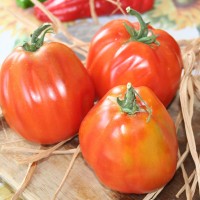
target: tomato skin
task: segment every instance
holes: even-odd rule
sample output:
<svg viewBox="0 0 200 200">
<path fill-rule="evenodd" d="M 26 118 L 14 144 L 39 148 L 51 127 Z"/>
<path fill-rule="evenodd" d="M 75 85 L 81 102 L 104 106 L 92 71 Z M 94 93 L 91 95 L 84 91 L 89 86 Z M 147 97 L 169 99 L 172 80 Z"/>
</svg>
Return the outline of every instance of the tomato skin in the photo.
<svg viewBox="0 0 200 200">
<path fill-rule="evenodd" d="M 86 70 L 81 62 L 71 49 L 60 43 L 52 42 L 50 43 L 46 43 L 39 49 L 35 52 L 26 51 L 21 47 L 17 47 L 8 57 L 3 64 L 0 73 L 0 104 L 2 108 L 4 116 L 10 127 L 28 140 L 31 141 L 43 144 L 52 144 L 70 138 L 76 134 L 83 118 L 93 105 L 94 99 L 94 88 L 91 80 Z"/>
<path fill-rule="evenodd" d="M 94 36 L 90 45 L 86 67 L 93 80 L 95 86 L 97 98 L 101 98 L 107 91 L 115 86 L 131 82 L 133 86 L 137 87 L 140 86 L 146 86 L 152 89 L 166 107 L 168 106 L 174 97 L 178 89 L 181 76 L 182 64 L 180 49 L 177 43 L 165 30 L 155 29 L 149 25 L 149 30 L 155 35 L 157 35 L 157 41 L 161 44 L 157 45 L 153 44 L 149 45 L 136 41 L 127 41 L 131 38 L 124 25 L 125 23 L 139 31 L 140 24 L 137 22 L 132 23 L 123 19 L 119 19 L 117 20 L 113 20 L 104 25 Z"/>
<path fill-rule="evenodd" d="M 127 193 L 135 193 L 139 194 L 151 192 L 167 184 L 172 178 L 176 170 L 177 158 L 177 153 L 178 147 L 174 123 L 163 105 L 153 92 L 148 87 L 138 87 L 136 90 L 149 106 L 152 110 L 152 115 L 150 121 L 147 123 L 148 113 L 144 112 L 139 112 L 133 115 L 130 115 L 123 113 L 118 105 L 115 101 L 116 97 L 123 98 L 126 91 L 126 86 L 122 85 L 112 89 L 91 109 L 82 122 L 79 131 L 79 138 L 81 150 L 84 158 L 88 164 L 94 171 L 101 182 L 107 187 L 120 192 Z"/>
</svg>

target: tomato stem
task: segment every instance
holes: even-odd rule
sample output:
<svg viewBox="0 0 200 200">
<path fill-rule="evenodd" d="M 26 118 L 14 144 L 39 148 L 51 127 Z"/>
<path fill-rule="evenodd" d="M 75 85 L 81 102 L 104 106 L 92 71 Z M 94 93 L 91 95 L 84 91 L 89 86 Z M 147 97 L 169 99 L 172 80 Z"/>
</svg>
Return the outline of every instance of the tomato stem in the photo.
<svg viewBox="0 0 200 200">
<path fill-rule="evenodd" d="M 138 20 L 140 25 L 140 29 L 138 31 L 134 28 L 125 23 L 124 24 L 125 27 L 127 31 L 130 35 L 130 37 L 129 41 L 136 41 L 144 43 L 149 45 L 153 43 L 159 45 L 159 42 L 156 40 L 158 36 L 153 34 L 153 33 L 148 27 L 149 23 L 145 23 L 139 12 L 138 12 L 134 10 L 129 7 L 126 8 L 127 13 L 135 16 Z"/>
<path fill-rule="evenodd" d="M 30 35 L 31 39 L 30 45 L 28 42 L 25 42 L 22 47 L 27 51 L 34 52 L 36 51 L 43 45 L 45 36 L 47 33 L 51 33 L 53 32 L 53 28 L 52 28 L 51 24 L 47 23 L 45 23 L 42 25 L 33 32 L 34 33 Z"/>
<path fill-rule="evenodd" d="M 127 86 L 127 90 L 125 96 L 123 100 L 120 100 L 118 96 L 117 98 L 117 102 L 120 107 L 122 111 L 123 112 L 128 114 L 129 115 L 133 115 L 138 112 L 147 112 L 148 114 L 147 122 L 149 122 L 150 119 L 152 114 L 152 110 L 135 89 L 133 88 L 131 83 L 128 83 Z M 139 105 L 137 101 L 136 97 L 136 95 L 145 107 L 145 109 L 142 109 L 140 105 Z"/>
</svg>

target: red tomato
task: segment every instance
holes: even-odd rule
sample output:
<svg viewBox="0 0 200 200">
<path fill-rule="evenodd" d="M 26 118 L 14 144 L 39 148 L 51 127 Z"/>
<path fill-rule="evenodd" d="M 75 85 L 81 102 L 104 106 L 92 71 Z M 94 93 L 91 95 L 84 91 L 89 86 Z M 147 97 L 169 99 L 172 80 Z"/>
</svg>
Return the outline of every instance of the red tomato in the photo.
<svg viewBox="0 0 200 200">
<path fill-rule="evenodd" d="M 10 126 L 12 128 L 28 140 L 39 143 L 46 144 L 56 143 L 74 136 L 77 132 L 83 118 L 93 105 L 95 93 L 92 82 L 86 70 L 81 62 L 71 49 L 61 43 L 53 42 L 45 43 L 37 50 L 35 52 L 27 51 L 22 47 L 17 48 L 7 57 L 2 66 L 0 73 L 0 103 L 6 120 Z"/>
<path fill-rule="evenodd" d="M 124 19 L 112 20 L 102 27 L 94 36 L 90 45 L 86 67 L 94 82 L 97 97 L 100 98 L 110 89 L 115 86 L 129 82 L 131 82 L 135 87 L 142 86 L 146 86 L 152 89 L 166 107 L 167 107 L 175 95 L 179 85 L 182 67 L 182 62 L 180 49 L 176 41 L 166 32 L 164 30 L 156 29 L 146 24 L 138 13 L 131 10 L 138 18 L 139 22 L 132 23 Z"/>
<path fill-rule="evenodd" d="M 79 140 L 83 156 L 88 164 L 94 171 L 101 182 L 108 187 L 114 190 L 125 193 L 147 193 L 162 187 L 170 181 L 175 173 L 177 161 L 177 151 L 178 147 L 175 126 L 173 121 L 164 106 L 153 92 L 148 87 L 138 87 L 136 90 L 140 97 L 134 97 L 134 91 L 130 86 L 126 94 L 126 86 L 122 85 L 112 89 L 91 109 L 82 122 L 79 131 Z M 121 99 L 125 97 L 125 102 L 119 102 L 124 107 L 122 110 L 117 102 L 117 96 Z"/>
</svg>

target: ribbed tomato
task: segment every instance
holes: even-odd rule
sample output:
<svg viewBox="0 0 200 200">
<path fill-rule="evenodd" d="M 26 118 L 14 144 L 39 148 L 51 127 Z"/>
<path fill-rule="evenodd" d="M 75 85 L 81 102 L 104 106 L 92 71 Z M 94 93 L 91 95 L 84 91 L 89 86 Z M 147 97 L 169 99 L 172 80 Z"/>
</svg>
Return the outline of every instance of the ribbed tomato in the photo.
<svg viewBox="0 0 200 200">
<path fill-rule="evenodd" d="M 129 12 L 135 15 L 139 19 L 139 23 L 137 22 L 131 23 L 130 21 L 123 19 L 119 19 L 113 20 L 104 25 L 94 36 L 90 45 L 86 67 L 94 83 L 97 97 L 100 98 L 110 89 L 118 85 L 130 82 L 136 87 L 141 86 L 146 86 L 151 88 L 165 106 L 168 106 L 176 94 L 180 82 L 182 67 L 182 60 L 179 46 L 173 37 L 169 35 L 166 31 L 154 28 L 143 21 L 140 14 L 129 8 Z"/>
<path fill-rule="evenodd" d="M 173 121 L 164 106 L 153 92 L 148 87 L 139 87 L 135 89 L 128 83 L 127 90 L 125 85 L 117 86 L 112 89 L 91 109 L 82 122 L 79 131 L 79 138 L 82 154 L 87 163 L 94 171 L 101 182 L 108 187 L 114 190 L 125 193 L 147 193 L 160 188 L 169 182 L 172 178 L 176 170 L 177 158 L 177 153 L 178 147 L 175 126 Z"/>
<path fill-rule="evenodd" d="M 94 88 L 91 80 L 86 70 L 81 62 L 72 50 L 63 44 L 56 42 L 46 42 L 43 44 L 37 37 L 40 32 L 49 30 L 49 25 L 42 25 L 32 36 L 32 44 L 26 44 L 22 47 L 15 48 L 11 54 L 6 59 L 2 65 L 0 73 L 0 105 L 3 111 L 3 114 L 10 127 L 27 139 L 34 142 L 45 144 L 49 144 L 56 143 L 62 140 L 68 139 L 76 134 L 82 120 L 86 114 L 93 105 L 94 99 Z"/>
</svg>

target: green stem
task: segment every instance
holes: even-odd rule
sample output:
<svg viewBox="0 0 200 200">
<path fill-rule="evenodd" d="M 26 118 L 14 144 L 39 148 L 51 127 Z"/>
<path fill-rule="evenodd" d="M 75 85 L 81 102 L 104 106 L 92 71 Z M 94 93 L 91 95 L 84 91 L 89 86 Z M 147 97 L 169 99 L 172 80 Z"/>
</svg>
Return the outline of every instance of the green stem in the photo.
<svg viewBox="0 0 200 200">
<path fill-rule="evenodd" d="M 129 115 L 133 115 L 137 113 L 138 112 L 144 112 L 144 111 L 148 113 L 147 123 L 150 119 L 152 114 L 152 110 L 148 105 L 137 92 L 134 88 L 133 88 L 131 83 L 128 83 L 127 86 L 127 90 L 125 96 L 123 100 L 120 100 L 118 96 L 117 101 L 117 102 L 120 107 L 122 111 L 123 112 Z M 137 102 L 136 96 L 138 97 L 141 102 L 142 102 L 145 107 L 143 110 Z"/>
<path fill-rule="evenodd" d="M 140 25 L 140 29 L 138 31 L 134 29 L 134 28 L 130 26 L 125 23 L 124 25 L 126 29 L 130 35 L 130 37 L 129 41 L 136 41 L 141 42 L 146 44 L 150 44 L 154 43 L 158 45 L 159 45 L 159 42 L 156 40 L 158 36 L 154 35 L 152 31 L 150 29 L 149 31 L 148 24 L 150 23 L 145 23 L 139 12 L 138 12 L 134 10 L 129 7 L 126 8 L 127 13 L 135 16 L 138 20 Z"/>
<path fill-rule="evenodd" d="M 31 40 L 30 44 L 27 42 L 26 41 L 23 45 L 24 50 L 32 52 L 35 52 L 36 51 L 43 45 L 45 36 L 48 33 L 52 33 L 53 31 L 53 29 L 51 25 L 52 24 L 46 23 L 42 25 L 33 32 L 33 34 L 31 34 Z M 40 36 L 42 37 L 39 37 Z"/>
</svg>

